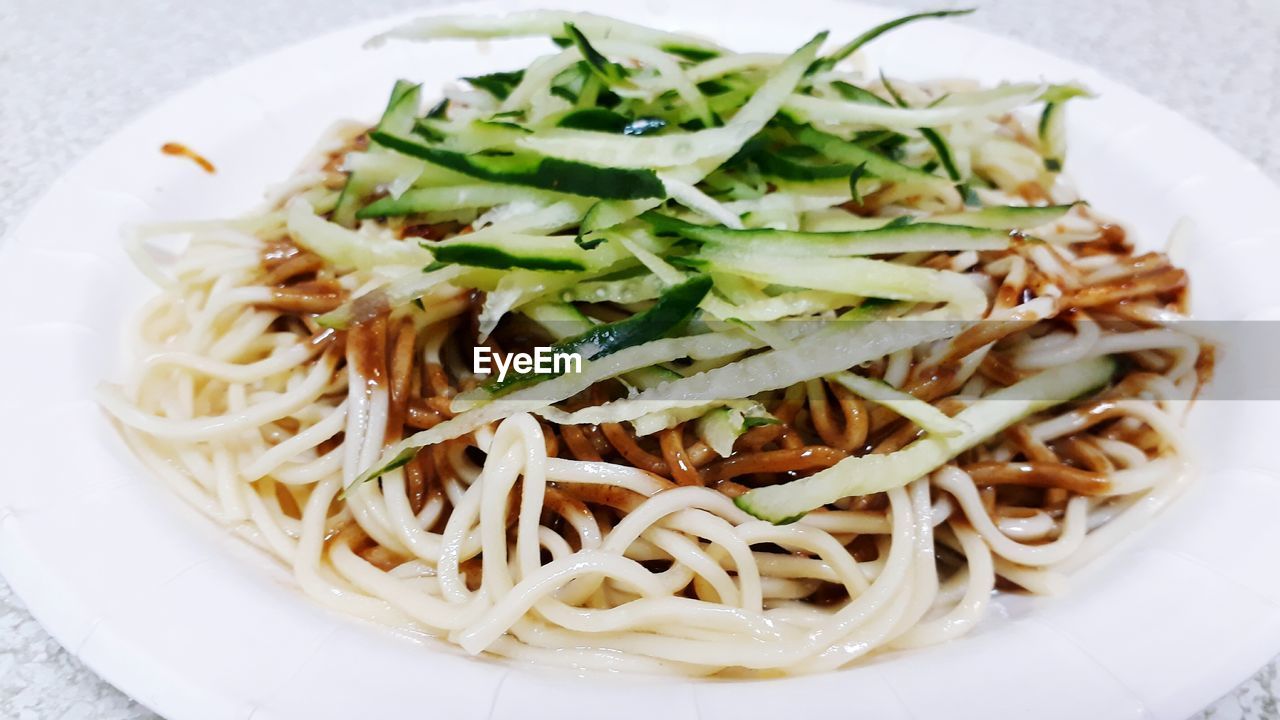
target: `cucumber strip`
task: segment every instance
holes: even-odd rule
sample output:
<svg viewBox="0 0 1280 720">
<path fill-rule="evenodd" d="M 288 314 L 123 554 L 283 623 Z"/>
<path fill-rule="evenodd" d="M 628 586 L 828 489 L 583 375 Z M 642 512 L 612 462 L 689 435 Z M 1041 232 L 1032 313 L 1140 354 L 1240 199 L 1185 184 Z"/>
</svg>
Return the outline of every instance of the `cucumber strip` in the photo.
<svg viewBox="0 0 1280 720">
<path fill-rule="evenodd" d="M 881 380 L 864 377 L 847 371 L 830 375 L 829 379 L 861 397 L 888 408 L 905 418 L 913 422 L 925 431 L 945 436 L 957 436 L 967 430 L 967 426 L 961 421 L 947 415 L 932 405 L 892 386 Z"/>
<path fill-rule="evenodd" d="M 701 121 L 704 128 L 717 124 L 716 117 L 712 112 L 707 99 L 697 85 L 689 78 L 681 64 L 667 53 L 645 45 L 610 39 L 600 41 L 600 46 L 613 55 L 627 58 L 640 63 L 650 71 L 657 73 L 658 77 L 650 77 L 646 74 L 636 76 L 636 83 L 640 85 L 639 92 L 656 98 L 673 89 L 685 105 L 682 111 Z"/>
<path fill-rule="evenodd" d="M 725 52 L 722 47 L 698 37 L 661 31 L 635 24 L 590 13 L 543 10 L 535 10 L 488 16 L 441 15 L 417 18 L 372 38 L 366 45 L 377 46 L 389 39 L 419 40 L 509 38 L 548 36 L 565 39 L 564 23 L 572 23 L 578 28 L 594 36 L 628 40 L 662 48 L 673 48 L 715 55 Z"/>
<path fill-rule="evenodd" d="M 357 315 L 357 302 L 367 307 L 369 302 L 384 302 L 387 308 L 395 310 L 423 297 L 432 291 L 455 279 L 465 271 L 464 267 L 455 265 L 399 278 L 380 288 L 348 301 L 336 309 L 316 318 L 316 322 L 323 327 L 335 329 L 347 329 Z M 377 298 L 373 293 L 381 293 Z"/>
<path fill-rule="evenodd" d="M 660 365 L 655 365 L 625 373 L 619 376 L 627 384 L 641 390 L 645 390 L 669 382 L 683 378 L 680 374 Z"/>
<path fill-rule="evenodd" d="M 608 167 L 564 160 L 525 152 L 502 155 L 469 155 L 430 146 L 406 137 L 376 131 L 370 136 L 375 142 L 401 153 L 477 178 L 494 182 L 532 187 L 583 196 L 623 200 L 665 197 L 665 190 L 661 181 L 654 172 L 648 170 Z"/>
<path fill-rule="evenodd" d="M 1087 89 L 1076 85 L 1053 85 L 1048 88 L 1042 97 L 1046 102 L 1038 124 L 1038 134 L 1045 168 L 1051 172 L 1060 172 L 1065 161 L 1066 149 L 1065 105 L 1068 100 L 1078 97 L 1094 97 Z"/>
<path fill-rule="evenodd" d="M 673 409 L 698 407 L 717 402 L 724 403 L 838 372 L 896 351 L 956 335 L 964 328 L 964 323 L 944 320 L 942 315 L 921 316 L 923 322 L 911 321 L 874 323 L 860 322 L 834 322 L 788 347 L 769 350 L 732 363 L 645 391 L 633 397 L 569 412 L 556 411 L 545 416 L 558 424 L 590 424 L 631 421 L 650 413 Z"/>
<path fill-rule="evenodd" d="M 908 15 L 878 25 L 862 33 L 829 55 L 816 62 L 813 71 L 824 70 L 828 69 L 850 56 L 862 47 L 885 33 L 903 25 L 924 19 L 949 17 L 966 15 L 974 12 L 974 8 L 964 9 L 932 11 Z"/>
<path fill-rule="evenodd" d="M 557 340 L 563 340 L 589 331 L 598 324 L 567 302 L 548 302 L 530 303 L 521 309 L 521 313 L 540 323 Z M 643 390 L 673 380 L 680 379 L 682 376 L 664 367 L 656 365 L 624 373 L 618 377 L 626 384 Z M 482 397 L 487 400 L 487 393 Z M 482 394 L 484 389 L 478 388 Z"/>
<path fill-rule="evenodd" d="M 937 130 L 927 127 L 916 128 L 933 149 L 937 158 L 950 180 L 954 183 L 961 182 L 961 176 L 958 170 L 950 147 L 942 135 Z M 879 75 L 882 85 L 892 98 L 898 107 L 907 108 L 910 106 L 896 90 L 882 70 Z M 946 95 L 930 105 L 930 108 L 946 100 Z"/>
<path fill-rule="evenodd" d="M 416 121 L 412 126 L 413 133 L 437 145 L 442 149 L 468 153 L 474 153 L 497 148 L 510 148 L 521 138 L 532 134 L 531 130 L 512 123 L 480 120 L 471 120 L 463 122 L 429 118 L 423 118 Z"/>
<path fill-rule="evenodd" d="M 502 204 L 520 201 L 553 202 L 563 196 L 554 193 L 516 186 L 487 184 L 470 184 L 466 185 L 410 189 L 397 198 L 389 197 L 380 198 L 356 212 L 356 218 L 396 217 L 438 211 L 487 208 Z"/>
<path fill-rule="evenodd" d="M 419 159 L 392 152 L 384 152 L 380 149 L 359 153 L 350 153 L 344 158 L 342 169 L 347 172 L 364 173 L 370 182 L 386 187 L 391 196 L 396 197 L 411 187 L 437 187 L 473 183 L 474 179 L 447 169 L 426 163 Z"/>
<path fill-rule="evenodd" d="M 601 132 L 631 136 L 640 136 L 661 131 L 667 126 L 667 121 L 657 117 L 647 117 L 633 118 L 608 109 L 597 107 L 589 107 L 573 111 L 556 121 L 556 127 L 596 132 Z"/>
<path fill-rule="evenodd" d="M 563 26 L 565 34 L 579 50 L 592 73 L 608 87 L 630 86 L 628 69 L 619 64 L 611 61 L 594 48 L 586 36 L 570 21 L 566 21 Z"/>
<path fill-rule="evenodd" d="M 968 425 L 963 433 L 952 436 L 928 435 L 893 453 L 850 457 L 811 476 L 790 482 L 752 490 L 734 499 L 738 507 L 758 518 L 777 524 L 793 522 L 808 512 L 846 497 L 863 496 L 901 487 L 928 474 L 961 453 L 987 440 L 1011 425 L 1033 414 L 1094 391 L 1108 383 L 1115 369 L 1115 362 L 1106 356 L 1055 368 L 1014 384 L 977 401 L 954 418 Z"/>
<path fill-rule="evenodd" d="M 685 183 L 696 184 L 727 161 L 776 114 L 784 101 L 795 89 L 802 78 L 805 69 L 812 60 L 825 35 L 819 35 L 790 56 L 751 97 L 733 117 L 727 127 L 753 128 L 752 132 L 737 146 L 717 156 L 709 157 L 673 170 L 672 176 Z M 583 234 L 603 230 L 636 217 L 643 212 L 657 206 L 658 201 L 601 202 L 584 220 Z"/>
<path fill-rule="evenodd" d="M 924 108 L 904 108 L 838 101 L 803 95 L 793 95 L 785 102 L 785 109 L 800 119 L 828 124 L 834 123 L 875 126 L 899 130 L 909 130 L 921 127 L 934 127 L 1003 114 L 1036 101 L 1045 91 L 1045 86 L 1038 84 L 1015 84 L 948 98 L 951 102 Z"/>
<path fill-rule="evenodd" d="M 831 87 L 842 97 L 847 100 L 854 102 L 859 102 L 882 106 L 889 106 L 892 104 L 870 91 L 863 88 L 841 80 L 836 80 L 831 83 Z M 890 89 L 887 84 L 885 89 Z"/>
<path fill-rule="evenodd" d="M 976 318 L 984 314 L 989 303 L 984 292 L 969 279 L 957 273 L 897 264 L 891 262 L 854 257 L 824 257 L 812 258 L 754 254 L 745 255 L 715 246 L 705 246 L 699 256 L 713 272 L 727 272 L 774 284 L 884 299 L 952 303 L 961 317 Z"/>
<path fill-rule="evenodd" d="M 625 348 L 650 342 L 661 338 L 685 323 L 711 288 L 711 279 L 706 276 L 696 276 L 667 290 L 650 309 L 616 322 L 595 326 L 579 335 L 559 341 L 552 346 L 552 352 L 580 354 L 584 361 L 595 361 Z M 490 396 L 502 395 L 518 387 L 553 378 L 551 374 L 524 373 L 508 375 L 502 382 L 492 382 L 483 386 Z"/>
<path fill-rule="evenodd" d="M 947 215 L 937 215 L 927 218 L 928 223 L 961 225 L 978 228 L 1017 230 L 1036 228 L 1059 220 L 1080 203 L 1043 206 L 993 206 L 974 211 Z"/>
<path fill-rule="evenodd" d="M 581 280 L 584 274 L 564 271 L 542 271 L 517 268 L 498 272 L 492 269 L 476 268 L 473 273 L 496 273 L 498 277 L 486 294 L 485 300 L 478 317 L 480 340 L 488 337 L 507 313 L 528 303 L 559 292 Z"/>
<path fill-rule="evenodd" d="M 286 209 L 287 227 L 294 241 L 302 247 L 315 253 L 338 269 L 370 270 L 376 267 L 393 265 L 421 267 L 432 261 L 432 254 L 415 243 L 361 233 L 344 227 L 316 215 L 306 199 L 298 197 L 290 201 Z"/>
<path fill-rule="evenodd" d="M 755 198 L 722 203 L 727 210 L 739 215 L 750 213 L 765 213 L 778 211 L 800 213 L 829 209 L 848 201 L 847 193 L 841 191 L 826 193 L 807 194 L 798 190 L 794 192 L 774 192 Z M 837 211 L 850 214 L 842 210 Z"/>
<path fill-rule="evenodd" d="M 732 119 L 726 126 L 697 131 L 648 136 L 623 135 L 605 135 L 589 130 L 557 129 L 519 139 L 516 145 L 549 156 L 583 162 L 590 161 L 623 168 L 676 167 L 708 158 L 731 155 L 758 130 L 744 122 L 737 126 Z"/>
<path fill-rule="evenodd" d="M 630 168 L 680 167 L 707 158 L 722 157 L 726 160 L 761 129 L 772 115 L 767 116 L 757 108 L 751 108 L 749 100 L 724 126 L 689 132 L 671 133 L 650 137 L 638 137 L 638 133 L 621 136 L 600 134 L 591 130 L 560 129 L 543 132 L 517 140 L 517 145 L 552 157 Z M 685 98 L 687 106 L 695 109 L 697 114 L 709 114 L 697 109 L 706 102 L 695 88 L 677 88 L 683 94 L 693 93 L 701 103 L 696 104 Z M 680 72 L 677 67 L 668 72 Z M 765 91 L 763 85 L 757 96 Z"/>
<path fill-rule="evenodd" d="M 776 153 L 761 152 L 753 156 L 754 161 L 764 175 L 771 177 L 800 182 L 807 182 L 850 177 L 856 166 L 845 164 L 821 164 L 801 162 L 780 155 Z"/>
<path fill-rule="evenodd" d="M 539 58 L 530 65 L 520 83 L 502 103 L 499 109 L 503 112 L 522 112 L 530 122 L 537 122 L 550 115 L 550 109 L 559 103 L 562 110 L 569 110 L 577 100 L 576 93 L 563 83 L 564 76 L 578 75 L 581 83 L 586 83 L 591 74 L 583 65 L 581 55 L 575 47 L 556 54 Z"/>
<path fill-rule="evenodd" d="M 739 410 L 724 407 L 720 407 L 705 414 L 699 419 L 696 428 L 699 437 L 717 454 L 722 457 L 729 457 L 733 452 L 733 448 L 737 438 L 746 432 L 746 426 L 744 420 L 743 413 Z"/>
<path fill-rule="evenodd" d="M 815 210 L 806 212 L 802 218 L 801 229 L 807 232 L 843 232 L 872 230 L 882 228 L 890 224 L 895 219 L 882 217 L 861 217 L 843 209 L 832 208 Z M 928 218 L 932 222 L 934 218 Z"/>
<path fill-rule="evenodd" d="M 689 61 L 697 63 L 713 59 L 719 57 L 720 53 L 700 48 L 689 47 L 678 43 L 667 43 L 658 47 L 663 51 Z"/>
<path fill-rule="evenodd" d="M 564 301 L 593 303 L 608 302 L 627 304 L 655 299 L 661 295 L 666 285 L 657 275 L 645 274 L 625 279 L 589 281 L 576 284 L 564 292 L 561 297 Z"/>
<path fill-rule="evenodd" d="M 854 166 L 863 166 L 867 173 L 885 181 L 927 189 L 949 204 L 957 206 L 961 204 L 958 192 L 947 179 L 907 166 L 879 153 L 820 130 L 806 124 L 800 124 L 784 118 L 782 123 L 797 141 L 817 151 L 828 158 L 848 164 L 851 171 Z"/>
<path fill-rule="evenodd" d="M 578 335 L 591 329 L 595 324 L 592 320 L 572 305 L 566 302 L 549 301 L 532 303 L 522 308 L 521 313 L 539 323 L 558 340 Z"/>
<path fill-rule="evenodd" d="M 631 120 L 627 116 L 609 109 L 592 106 L 572 111 L 560 118 L 555 123 L 556 127 L 596 132 L 621 133 Z"/>
<path fill-rule="evenodd" d="M 518 389 L 503 398 L 503 402 L 490 402 L 479 407 L 467 410 L 427 430 L 421 431 L 385 449 L 379 458 L 353 482 L 352 486 L 374 479 L 411 459 L 418 449 L 459 437 L 478 428 L 521 412 L 539 412 L 553 403 L 567 399 L 600 381 L 654 365 L 684 358 L 696 360 L 722 357 L 761 346 L 759 341 L 738 331 L 663 339 L 623 349 L 605 359 L 583 362 L 583 372 L 553 378 L 535 386 Z"/>
<path fill-rule="evenodd" d="M 644 437 L 666 429 L 670 429 L 683 422 L 698 419 L 709 411 L 722 407 L 721 403 L 709 403 L 709 404 L 693 407 L 680 407 L 663 410 L 647 414 L 632 421 L 633 428 L 637 436 Z"/>
<path fill-rule="evenodd" d="M 960 182 L 962 178 L 957 168 L 949 145 L 939 132 L 931 128 L 923 127 L 917 129 L 931 146 L 949 179 L 954 182 Z"/>
<path fill-rule="evenodd" d="M 786 318 L 805 316 L 857 305 L 860 299 L 854 295 L 823 291 L 804 290 L 788 292 L 775 296 L 743 303 L 738 303 L 734 313 L 734 318 L 749 322 L 764 322 Z"/>
<path fill-rule="evenodd" d="M 746 400 L 731 400 L 692 407 L 676 407 L 647 414 L 631 422 L 637 436 L 646 436 L 691 420 L 699 420 L 698 428 L 709 415 L 718 415 L 720 411 L 729 411 L 731 427 L 718 429 L 716 421 L 712 420 L 712 431 L 723 430 L 732 431 L 732 423 L 736 422 L 737 433 L 727 439 L 723 433 L 713 439 L 723 446 L 726 438 L 731 452 L 733 440 L 748 428 L 745 419 L 745 414 L 750 414 L 753 419 L 776 422 L 757 401 Z"/>
<path fill-rule="evenodd" d="M 658 232 L 677 234 L 682 237 L 734 253 L 800 256 L 855 256 L 930 251 L 996 250 L 1008 248 L 1011 239 L 1008 232 L 949 224 L 917 223 L 859 231 L 822 233 L 763 229 L 733 229 L 722 226 L 697 225 L 651 211 L 640 217 Z"/>
<path fill-rule="evenodd" d="M 725 55 L 699 63 L 688 70 L 688 75 L 693 82 L 702 83 L 729 75 L 742 73 L 748 71 L 762 69 L 770 69 L 780 65 L 787 59 L 787 55 L 768 53 L 739 53 Z"/>
<path fill-rule="evenodd" d="M 674 201 L 693 211 L 701 214 L 731 228 L 741 229 L 743 226 L 739 217 L 725 208 L 718 202 L 704 193 L 692 184 L 685 183 L 674 177 L 661 175 L 669 197 Z"/>
<path fill-rule="evenodd" d="M 462 77 L 461 79 L 467 82 L 476 88 L 492 94 L 497 100 L 505 100 L 514 88 L 520 84 L 524 74 L 524 69 L 507 72 L 495 72 L 480 76 Z"/>
<path fill-rule="evenodd" d="M 431 249 L 438 262 L 499 269 L 519 268 L 533 270 L 560 271 L 583 271 L 593 266 L 586 251 L 579 247 L 571 236 L 504 235 L 485 238 L 475 238 L 465 235 L 431 245 Z"/>
<path fill-rule="evenodd" d="M 377 128 L 395 132 L 407 132 L 411 129 L 420 104 L 421 86 L 404 80 L 397 80 Z M 345 227 L 353 227 L 358 216 L 357 211 L 366 198 L 377 188 L 378 180 L 351 169 L 332 214 L 333 221 Z"/>
</svg>

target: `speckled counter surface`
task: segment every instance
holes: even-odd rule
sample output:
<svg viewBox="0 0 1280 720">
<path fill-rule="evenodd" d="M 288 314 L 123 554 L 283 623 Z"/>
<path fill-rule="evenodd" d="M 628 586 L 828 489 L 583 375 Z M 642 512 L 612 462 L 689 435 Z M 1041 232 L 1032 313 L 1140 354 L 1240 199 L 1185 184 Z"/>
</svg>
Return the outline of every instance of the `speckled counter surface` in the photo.
<svg viewBox="0 0 1280 720">
<path fill-rule="evenodd" d="M 313 0 L 306 3 L 277 0 L 114 0 L 0 0 L 0 236 L 50 183 L 76 159 L 143 110 L 199 78 L 339 25 L 432 4 L 432 0 Z M 982 11 L 962 22 L 1018 38 L 1062 56 L 1092 65 L 1192 118 L 1260 165 L 1272 178 L 1280 179 L 1280 136 L 1275 119 L 1280 113 L 1280 0 L 972 0 Z M 121 720 L 155 716 L 99 679 L 46 634 L 0 578 L 0 718 L 22 720 L 39 718 Z M 1275 661 L 1205 711 L 1202 718 L 1280 718 L 1280 679 Z M 893 4 L 916 10 L 951 5 L 947 0 L 894 0 Z"/>
</svg>

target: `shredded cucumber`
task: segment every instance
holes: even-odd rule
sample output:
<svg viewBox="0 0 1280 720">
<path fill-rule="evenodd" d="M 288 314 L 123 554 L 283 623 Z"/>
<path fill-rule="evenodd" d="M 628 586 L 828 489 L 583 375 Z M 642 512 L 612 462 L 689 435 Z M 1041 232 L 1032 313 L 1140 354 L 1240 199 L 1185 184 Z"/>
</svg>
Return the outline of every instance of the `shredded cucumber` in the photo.
<svg viewBox="0 0 1280 720">
<path fill-rule="evenodd" d="M 743 137 L 740 144 L 745 142 L 775 116 L 787 97 L 795 90 L 807 67 L 813 60 L 826 36 L 824 32 L 803 46 L 790 56 L 751 97 L 733 117 L 730 124 L 742 129 Z M 603 203 L 596 207 L 584 222 L 584 233 L 603 230 L 631 219 L 661 203 L 649 201 L 614 202 Z M 740 145 L 675 169 L 671 173 L 671 178 L 691 185 L 699 182 L 736 153 Z M 630 138 L 637 141 L 645 138 Z"/>
<path fill-rule="evenodd" d="M 478 18 L 439 16 L 418 19 L 378 37 L 418 40 L 549 37 L 560 47 L 520 68 L 463 76 L 464 86 L 423 114 L 419 87 L 398 82 L 365 151 L 347 153 L 345 188 L 305 196 L 334 209 L 331 222 L 299 198 L 282 212 L 289 237 L 339 269 L 376 273 L 375 279 L 351 278 L 352 287 L 375 288 L 320 320 L 341 329 L 371 303 L 425 322 L 483 291 L 477 323 L 481 341 L 516 311 L 513 330 L 551 333 L 557 350 L 580 352 L 586 360 L 581 374 L 509 378 L 454 398 L 454 417 L 389 449 L 369 478 L 425 445 L 458 436 L 520 411 L 536 412 L 556 422 L 631 422 L 641 434 L 696 419 L 699 437 L 724 457 L 752 423 L 770 421 L 746 397 L 824 378 L 901 414 L 936 439 L 968 438 L 969 424 L 862 374 L 857 365 L 952 336 L 987 313 L 989 287 L 945 267 L 936 253 L 962 253 L 958 268 L 983 252 L 1002 252 L 1067 215 L 1072 206 L 982 207 L 982 201 L 1007 203 L 1024 181 L 1052 182 L 1044 167 L 1062 156 L 1060 106 L 1081 91 L 1076 86 L 1023 84 L 945 94 L 925 106 L 937 89 L 869 85 L 873 78 L 837 64 L 883 33 L 919 20 L 968 12 L 940 11 L 907 16 L 866 30 L 822 56 L 823 32 L 789 55 L 737 54 L 700 38 L 651 29 L 587 13 L 539 11 Z M 566 410 L 554 406 L 603 380 L 621 381 L 631 395 L 604 405 Z M 1040 101 L 1047 104 L 1038 141 L 1007 130 L 1005 114 Z"/>
</svg>

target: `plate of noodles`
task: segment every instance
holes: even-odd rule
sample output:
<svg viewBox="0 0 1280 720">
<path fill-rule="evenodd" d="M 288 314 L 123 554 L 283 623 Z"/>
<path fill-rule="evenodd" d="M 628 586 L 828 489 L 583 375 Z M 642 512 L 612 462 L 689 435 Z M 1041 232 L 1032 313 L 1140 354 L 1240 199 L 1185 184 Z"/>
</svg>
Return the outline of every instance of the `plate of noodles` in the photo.
<svg viewBox="0 0 1280 720">
<path fill-rule="evenodd" d="M 738 3 L 731 24 L 713 4 L 630 4 L 605 18 L 582 2 L 471 4 L 339 30 L 200 83 L 141 117 L 59 179 L 5 244 L 0 296 L 18 312 L 6 355 L 0 497 L 0 570 L 50 633 L 105 678 L 168 718 L 478 717 L 740 718 L 847 709 L 864 717 L 1187 717 L 1280 651 L 1279 464 L 1269 446 L 1274 405 L 1245 362 L 1266 353 L 1280 192 L 1247 162 L 1195 126 L 1093 70 L 947 21 L 962 10 L 907 16 L 846 2 Z"/>
</svg>

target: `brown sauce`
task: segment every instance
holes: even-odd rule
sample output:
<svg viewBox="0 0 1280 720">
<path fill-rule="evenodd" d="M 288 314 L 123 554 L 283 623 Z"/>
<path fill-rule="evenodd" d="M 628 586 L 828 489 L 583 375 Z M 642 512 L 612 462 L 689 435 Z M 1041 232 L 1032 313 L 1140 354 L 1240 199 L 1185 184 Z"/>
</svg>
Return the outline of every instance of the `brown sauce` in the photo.
<svg viewBox="0 0 1280 720">
<path fill-rule="evenodd" d="M 166 142 L 161 147 L 161 152 L 167 155 L 178 157 L 184 157 L 192 161 L 207 173 L 212 174 L 216 173 L 216 168 L 210 161 L 201 155 L 182 144 L 174 142 Z"/>
</svg>

